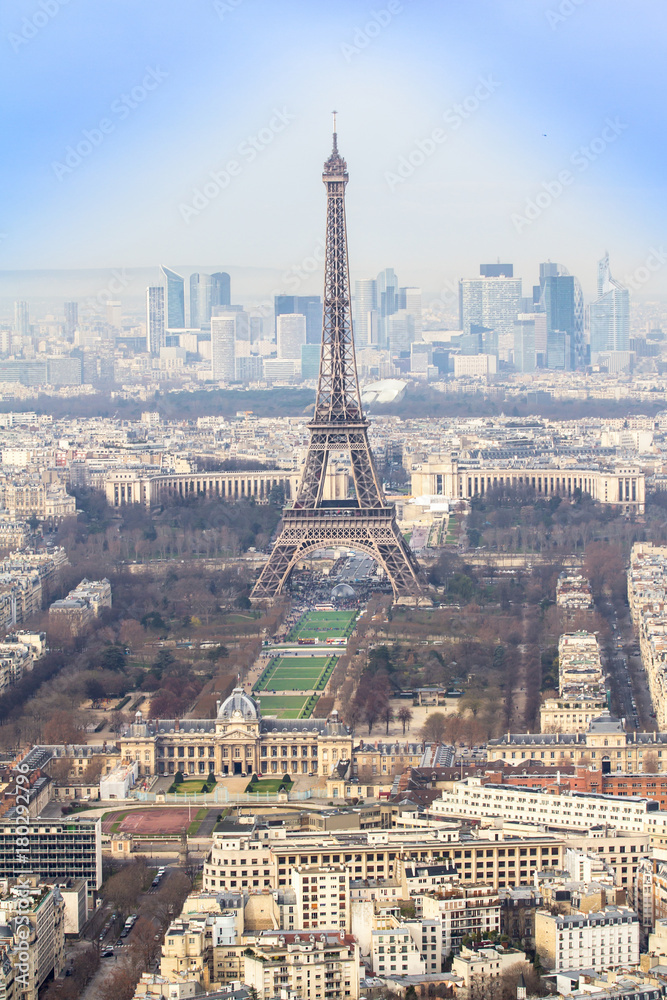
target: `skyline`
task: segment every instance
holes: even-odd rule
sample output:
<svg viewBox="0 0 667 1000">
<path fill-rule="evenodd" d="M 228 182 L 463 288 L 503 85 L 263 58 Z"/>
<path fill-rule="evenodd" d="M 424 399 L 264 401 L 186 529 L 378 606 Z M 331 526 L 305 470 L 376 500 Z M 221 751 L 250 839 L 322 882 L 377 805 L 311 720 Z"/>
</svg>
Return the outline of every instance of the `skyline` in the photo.
<svg viewBox="0 0 667 1000">
<path fill-rule="evenodd" d="M 641 268 L 659 243 L 665 219 L 658 184 L 662 144 L 658 40 L 666 15 L 654 2 L 631 10 L 619 3 L 491 2 L 439 4 L 394 1 L 370 7 L 354 0 L 339 4 L 336 16 L 292 1 L 278 11 L 262 0 L 220 0 L 186 12 L 175 2 L 142 5 L 98 3 L 92 11 L 49 0 L 41 6 L 24 1 L 0 19 L 7 56 L 0 70 L 6 85 L 6 128 L 15 153 L 0 169 L 11 198 L 0 218 L 1 271 L 158 266 L 171 260 L 218 260 L 223 268 L 286 270 L 313 254 L 322 241 L 320 171 L 330 140 L 332 107 L 338 109 L 340 144 L 351 171 L 348 195 L 352 271 L 356 278 L 371 276 L 388 263 L 427 294 L 438 294 L 444 281 L 474 275 L 482 260 L 510 260 L 527 283 L 541 260 L 558 260 L 580 277 L 587 298 L 594 294 L 597 261 L 609 249 L 619 281 Z M 638 288 L 639 297 L 661 297 L 667 289 L 663 261 Z M 304 292 L 318 292 L 317 271 Z M 641 36 L 640 55 L 629 56 Z"/>
</svg>

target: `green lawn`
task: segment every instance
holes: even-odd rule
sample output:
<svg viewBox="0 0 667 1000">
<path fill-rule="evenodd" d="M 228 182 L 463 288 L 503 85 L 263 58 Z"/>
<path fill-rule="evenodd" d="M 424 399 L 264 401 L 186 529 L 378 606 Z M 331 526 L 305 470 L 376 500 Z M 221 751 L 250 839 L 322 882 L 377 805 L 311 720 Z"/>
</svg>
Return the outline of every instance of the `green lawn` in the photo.
<svg viewBox="0 0 667 1000">
<path fill-rule="evenodd" d="M 283 783 L 287 784 L 289 789 L 292 783 L 286 774 L 283 778 L 269 778 L 265 777 L 258 779 L 255 783 L 251 780 L 245 790 L 248 793 L 252 793 L 275 794 Z"/>
<path fill-rule="evenodd" d="M 273 659 L 255 685 L 255 691 L 270 690 L 281 691 L 312 690 L 317 686 L 318 682 L 329 666 L 332 657 L 277 657 Z"/>
<path fill-rule="evenodd" d="M 176 786 L 172 785 L 169 789 L 169 792 L 181 794 L 196 792 L 201 792 L 206 781 L 205 779 L 191 780 L 185 780 Z"/>
<path fill-rule="evenodd" d="M 274 715 L 279 718 L 288 719 L 298 719 L 310 698 L 304 696 L 267 695 L 260 693 L 262 715 Z"/>
<path fill-rule="evenodd" d="M 289 633 L 288 640 L 293 642 L 299 638 L 308 638 L 347 637 L 353 629 L 356 618 L 356 611 L 312 611 L 304 615 Z"/>
</svg>

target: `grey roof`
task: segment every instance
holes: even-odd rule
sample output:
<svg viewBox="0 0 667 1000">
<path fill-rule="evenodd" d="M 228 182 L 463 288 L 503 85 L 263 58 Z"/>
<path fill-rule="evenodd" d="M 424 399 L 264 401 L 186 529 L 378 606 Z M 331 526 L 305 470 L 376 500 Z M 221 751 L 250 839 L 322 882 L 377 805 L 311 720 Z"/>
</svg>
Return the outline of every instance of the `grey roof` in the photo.
<svg viewBox="0 0 667 1000">
<path fill-rule="evenodd" d="M 260 716 L 259 707 L 255 700 L 244 692 L 242 688 L 238 687 L 232 691 L 232 693 L 221 705 L 218 712 L 218 719 L 223 720 L 232 718 L 238 713 L 245 721 L 254 721 L 258 720 Z"/>
</svg>

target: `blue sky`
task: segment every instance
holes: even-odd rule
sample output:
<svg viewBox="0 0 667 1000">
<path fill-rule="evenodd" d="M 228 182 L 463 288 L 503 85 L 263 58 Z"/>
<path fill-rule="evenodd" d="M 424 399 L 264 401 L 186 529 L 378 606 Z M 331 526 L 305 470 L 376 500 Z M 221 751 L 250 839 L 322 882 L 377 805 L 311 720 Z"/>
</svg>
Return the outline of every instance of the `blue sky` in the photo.
<svg viewBox="0 0 667 1000">
<path fill-rule="evenodd" d="M 352 276 L 370 276 L 393 265 L 402 281 L 437 293 L 449 279 L 476 274 L 480 261 L 511 260 L 529 288 L 540 260 L 558 260 L 580 276 L 586 292 L 593 293 L 596 259 L 608 248 L 616 277 L 632 275 L 665 238 L 665 4 L 658 0 L 338 0 L 336 4 L 305 0 L 17 0 L 0 8 L 2 154 L 0 158 L 0 270 L 196 264 L 288 269 L 314 254 L 323 233 L 324 193 L 319 174 L 330 145 L 330 110 L 338 108 L 340 148 L 349 165 L 348 212 Z M 667 292 L 667 266 L 661 265 L 641 287 L 640 294 L 656 298 Z"/>
</svg>

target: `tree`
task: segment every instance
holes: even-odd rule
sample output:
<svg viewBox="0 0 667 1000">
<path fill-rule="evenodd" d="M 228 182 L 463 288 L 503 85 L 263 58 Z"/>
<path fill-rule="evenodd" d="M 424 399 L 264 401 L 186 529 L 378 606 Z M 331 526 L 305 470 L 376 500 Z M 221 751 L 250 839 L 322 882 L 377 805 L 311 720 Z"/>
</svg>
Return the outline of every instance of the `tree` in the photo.
<svg viewBox="0 0 667 1000">
<path fill-rule="evenodd" d="M 105 688 L 101 681 L 95 677 L 89 677 L 85 683 L 85 693 L 92 703 L 93 707 L 97 707 L 102 698 L 104 698 L 106 693 Z"/>
<path fill-rule="evenodd" d="M 403 706 L 398 710 L 397 717 L 398 720 L 402 725 L 404 737 L 406 732 L 406 727 L 409 729 L 410 722 L 412 722 L 413 714 L 409 707 Z"/>
<path fill-rule="evenodd" d="M 135 992 L 137 977 L 128 965 L 113 970 L 111 974 L 102 984 L 97 994 L 99 1000 L 132 1000 Z"/>
<path fill-rule="evenodd" d="M 443 741 L 447 727 L 446 716 L 441 712 L 434 712 L 427 716 L 421 730 L 421 737 L 426 742 L 435 743 L 439 743 Z"/>
<path fill-rule="evenodd" d="M 642 767 L 643 772 L 653 774 L 657 773 L 659 769 L 659 764 L 658 757 L 655 751 L 650 751 L 644 755 Z"/>
<path fill-rule="evenodd" d="M 377 703 L 376 700 L 371 698 L 366 703 L 363 710 L 363 717 L 365 722 L 368 726 L 368 733 L 370 737 L 374 725 L 377 721 L 380 715 L 380 707 Z"/>
<path fill-rule="evenodd" d="M 124 651 L 119 645 L 111 645 L 104 648 L 97 657 L 98 664 L 100 668 L 115 671 L 122 671 L 125 666 L 125 660 Z"/>
<path fill-rule="evenodd" d="M 386 735 L 388 735 L 389 726 L 392 721 L 394 721 L 395 717 L 394 711 L 389 702 L 386 702 L 382 708 L 380 713 L 382 719 L 386 725 Z"/>
<path fill-rule="evenodd" d="M 79 731 L 70 713 L 66 711 L 56 711 L 44 726 L 43 731 L 43 738 L 45 743 L 50 744 L 71 744 L 77 742 L 79 735 Z"/>
</svg>

